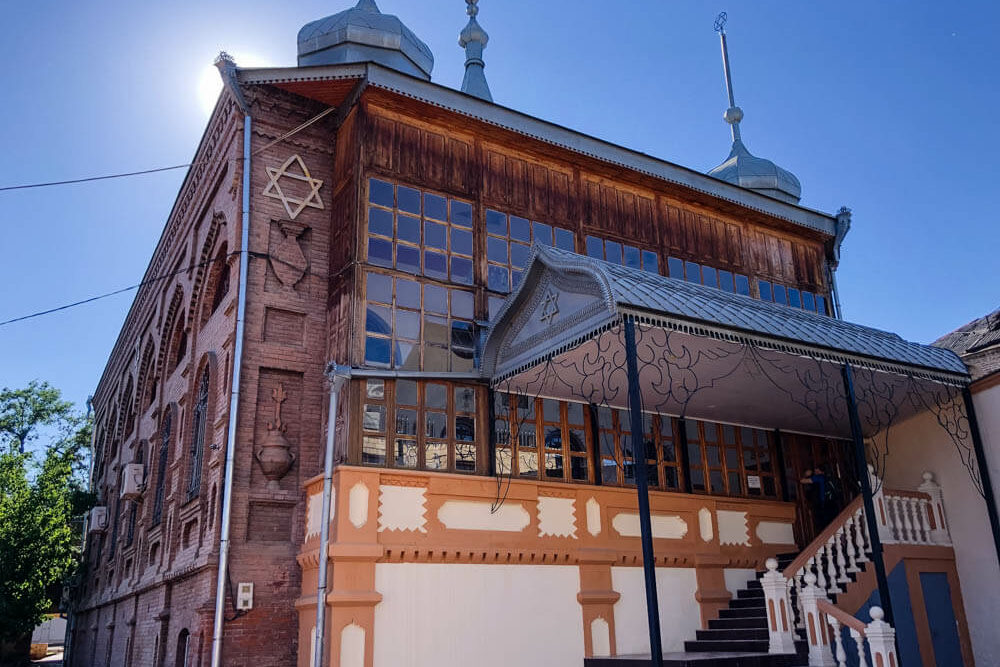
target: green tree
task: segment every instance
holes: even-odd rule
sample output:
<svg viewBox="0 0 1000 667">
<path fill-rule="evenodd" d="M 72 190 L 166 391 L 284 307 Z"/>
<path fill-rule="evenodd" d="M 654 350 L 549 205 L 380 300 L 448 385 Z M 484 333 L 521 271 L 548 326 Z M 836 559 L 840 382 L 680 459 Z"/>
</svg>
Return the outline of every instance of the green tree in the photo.
<svg viewBox="0 0 1000 667">
<path fill-rule="evenodd" d="M 53 607 L 52 592 L 76 570 L 81 534 L 73 521 L 87 511 L 93 503 L 82 474 L 89 446 L 90 420 L 76 413 L 71 404 L 62 400 L 60 392 L 45 383 L 31 382 L 26 389 L 0 392 L 0 463 L 0 664 L 16 664 L 23 656 L 9 654 L 12 646 L 15 654 L 26 646 L 25 638 Z M 35 439 L 46 446 L 40 452 L 25 451 L 27 443 Z"/>
</svg>

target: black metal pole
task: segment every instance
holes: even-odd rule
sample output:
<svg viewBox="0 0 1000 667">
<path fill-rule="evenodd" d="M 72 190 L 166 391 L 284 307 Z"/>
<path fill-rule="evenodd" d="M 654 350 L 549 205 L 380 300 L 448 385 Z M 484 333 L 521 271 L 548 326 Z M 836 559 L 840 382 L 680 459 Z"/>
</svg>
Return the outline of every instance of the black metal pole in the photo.
<svg viewBox="0 0 1000 667">
<path fill-rule="evenodd" d="M 854 386 L 853 372 L 849 364 L 843 364 L 842 374 L 852 434 L 855 466 L 861 486 L 867 526 L 871 544 L 872 554 L 881 606 L 885 613 L 884 620 L 895 627 L 889 588 L 883 555 L 883 546 L 879 536 L 871 485 L 868 473 L 863 432 L 858 414 Z"/>
<path fill-rule="evenodd" d="M 983 488 L 983 494 L 991 527 L 996 553 L 1000 564 L 1000 519 L 989 473 L 988 465 L 975 411 L 972 394 L 969 388 L 965 387 L 962 392 L 978 467 L 980 472 L 980 478 Z"/>
<path fill-rule="evenodd" d="M 646 455 L 636 346 L 635 325 L 633 318 L 625 318 L 623 322 L 625 339 L 631 431 L 632 456 L 637 488 L 648 623 L 651 657 L 651 664 L 655 667 L 662 667 L 662 652 L 652 536 Z"/>
<path fill-rule="evenodd" d="M 775 464 L 778 480 L 781 486 L 781 498 L 783 502 L 789 502 L 790 498 L 785 462 L 784 449 L 784 443 L 780 429 L 775 429 L 773 433 L 774 437 L 776 459 Z"/>
<path fill-rule="evenodd" d="M 678 419 L 678 440 L 679 444 L 678 453 L 680 463 L 683 474 L 683 491 L 688 494 L 692 493 L 693 486 L 692 486 L 690 462 L 688 454 L 687 421 L 682 417 Z"/>
</svg>

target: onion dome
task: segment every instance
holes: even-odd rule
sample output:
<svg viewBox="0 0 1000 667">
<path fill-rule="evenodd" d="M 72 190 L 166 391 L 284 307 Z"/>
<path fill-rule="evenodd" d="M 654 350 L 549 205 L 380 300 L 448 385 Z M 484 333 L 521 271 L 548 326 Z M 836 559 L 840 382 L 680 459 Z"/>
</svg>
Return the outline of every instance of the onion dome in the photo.
<svg viewBox="0 0 1000 667">
<path fill-rule="evenodd" d="M 427 45 L 422 41 L 395 16 L 381 13 L 374 0 L 360 0 L 355 7 L 307 24 L 298 32 L 298 65 L 303 66 L 374 62 L 389 68 L 430 81 L 433 66 L 433 55 Z"/>
<path fill-rule="evenodd" d="M 477 6 L 478 0 L 466 0 L 469 22 L 460 34 L 459 44 L 466 52 L 465 73 L 461 90 L 465 93 L 492 102 L 492 96 L 484 72 L 485 64 L 483 58 L 483 51 L 489 40 L 489 36 L 476 19 L 479 10 Z"/>
</svg>

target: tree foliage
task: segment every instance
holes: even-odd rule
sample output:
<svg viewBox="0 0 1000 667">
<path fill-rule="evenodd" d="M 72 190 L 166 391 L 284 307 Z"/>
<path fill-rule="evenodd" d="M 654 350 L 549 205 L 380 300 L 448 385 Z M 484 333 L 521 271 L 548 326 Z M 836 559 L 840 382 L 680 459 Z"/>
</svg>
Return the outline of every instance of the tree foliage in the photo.
<svg viewBox="0 0 1000 667">
<path fill-rule="evenodd" d="M 76 413 L 71 403 L 62 400 L 60 392 L 45 383 L 36 381 L 19 390 L 4 389 L 0 394 L 0 641 L 14 641 L 30 632 L 54 606 L 49 593 L 75 571 L 81 536 L 72 521 L 87 511 L 93 503 L 82 474 L 89 446 L 90 420 Z M 46 446 L 27 448 L 28 442 L 36 441 Z"/>
</svg>

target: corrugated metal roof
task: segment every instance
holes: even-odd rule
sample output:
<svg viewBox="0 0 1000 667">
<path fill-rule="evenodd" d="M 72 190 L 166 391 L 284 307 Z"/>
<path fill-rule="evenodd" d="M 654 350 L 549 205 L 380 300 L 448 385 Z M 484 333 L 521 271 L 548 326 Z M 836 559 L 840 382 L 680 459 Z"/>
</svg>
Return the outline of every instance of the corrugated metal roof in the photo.
<svg viewBox="0 0 1000 667">
<path fill-rule="evenodd" d="M 557 262 L 585 263 L 604 277 L 620 310 L 632 310 L 654 315 L 661 314 L 690 321 L 767 337 L 889 362 L 967 376 L 968 372 L 960 358 L 951 350 L 907 341 L 895 334 L 802 310 L 767 302 L 705 286 L 599 260 L 556 248 L 537 247 L 533 261 L 545 261 L 547 255 Z"/>
</svg>

